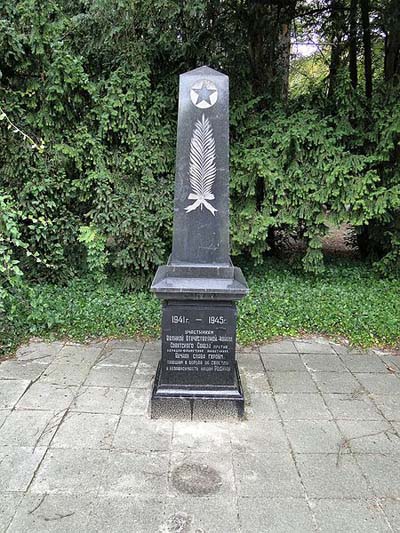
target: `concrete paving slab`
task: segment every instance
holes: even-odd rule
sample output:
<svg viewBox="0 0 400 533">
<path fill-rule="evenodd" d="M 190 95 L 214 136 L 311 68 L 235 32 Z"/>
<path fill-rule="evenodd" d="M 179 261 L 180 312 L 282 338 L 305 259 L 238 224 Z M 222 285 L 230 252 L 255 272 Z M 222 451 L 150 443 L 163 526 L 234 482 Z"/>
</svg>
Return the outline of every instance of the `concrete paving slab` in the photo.
<svg viewBox="0 0 400 533">
<path fill-rule="evenodd" d="M 140 416 L 144 417 L 148 416 L 149 412 L 150 394 L 147 389 L 138 389 L 130 388 L 127 393 L 123 407 L 122 413 L 123 415 Z"/>
<path fill-rule="evenodd" d="M 277 408 L 272 394 L 253 393 L 255 394 L 249 394 L 247 398 L 247 404 L 245 410 L 248 421 L 256 420 L 260 421 L 275 420 L 280 420 L 280 416 Z"/>
<path fill-rule="evenodd" d="M 252 421 L 240 422 L 236 424 L 232 424 L 230 427 L 232 447 L 234 451 L 242 453 L 251 452 L 257 453 L 274 452 L 281 452 L 285 450 L 289 450 L 287 438 L 281 422 L 276 420 L 268 420 L 265 424 L 261 424 L 257 421 Z"/>
<path fill-rule="evenodd" d="M 304 497 L 304 491 L 293 460 L 289 452 L 285 450 L 284 452 L 278 453 L 250 453 L 240 454 L 234 453 L 234 464 L 238 495 L 244 497 L 255 498 L 261 495 L 265 498 L 274 497 L 288 498 L 291 497 Z"/>
<path fill-rule="evenodd" d="M 231 451 L 231 441 L 230 430 L 231 424 L 227 423 L 199 422 L 192 421 L 191 423 L 183 422 L 176 422 L 173 429 L 172 448 L 175 451 L 180 451 L 185 452 L 189 451 L 206 452 L 226 452 L 228 455 Z"/>
<path fill-rule="evenodd" d="M 265 393 L 272 392 L 266 375 L 264 371 L 253 372 L 245 369 L 242 370 L 241 376 L 242 384 L 246 392 L 251 393 Z"/>
<path fill-rule="evenodd" d="M 169 457 L 169 453 L 131 453 L 114 450 L 110 453 L 106 464 L 99 494 L 101 496 L 135 495 L 142 497 L 151 497 L 164 498 L 167 491 L 168 477 Z"/>
<path fill-rule="evenodd" d="M 283 423 L 294 453 L 336 453 L 342 440 L 342 437 L 336 425 L 335 421 L 329 420 L 290 420 Z"/>
<path fill-rule="evenodd" d="M 268 376 L 271 382 L 272 389 L 276 393 L 316 393 L 318 390 L 310 375 L 306 372 L 268 372 Z"/>
<path fill-rule="evenodd" d="M 90 516 L 92 499 L 83 495 L 72 495 L 42 494 L 38 495 L 30 494 L 26 494 L 20 504 L 9 528 L 7 533 L 45 533 L 49 532 L 60 533 L 65 533 L 73 531 L 87 531 L 87 522 Z"/>
<path fill-rule="evenodd" d="M 158 531 L 165 533 L 185 532 L 190 533 L 202 532 L 223 533 L 239 533 L 243 530 L 240 529 L 237 512 L 236 498 L 227 496 L 201 497 L 201 498 L 188 495 L 183 496 L 168 497 L 166 501 L 165 510 L 165 518 Z"/>
<path fill-rule="evenodd" d="M 312 373 L 317 372 L 348 372 L 348 370 L 336 354 L 332 353 L 333 354 L 302 354 L 301 358 L 308 371 Z"/>
<path fill-rule="evenodd" d="M 289 394 L 285 393 L 275 393 L 275 399 L 281 416 L 283 420 L 329 420 L 333 417 L 326 406 L 321 394 L 317 393 L 311 393 L 307 394 L 301 393 L 293 393 Z"/>
<path fill-rule="evenodd" d="M 12 409 L 25 392 L 31 383 L 31 380 L 0 380 L 0 409 Z"/>
<path fill-rule="evenodd" d="M 46 367 L 45 365 L 41 364 L 26 362 L 20 362 L 15 359 L 13 360 L 9 360 L 3 361 L 0 365 L 0 379 L 23 380 L 28 380 L 33 381 L 37 379 L 44 371 Z"/>
<path fill-rule="evenodd" d="M 372 353 L 364 353 L 351 355 L 351 354 L 342 353 L 340 357 L 345 366 L 352 372 L 359 372 L 382 373 L 387 373 L 388 371 L 387 366 L 383 362 L 376 354 Z"/>
<path fill-rule="evenodd" d="M 377 454 L 361 454 L 356 456 L 357 463 L 360 465 L 361 469 L 368 480 L 376 496 L 380 498 L 400 498 L 400 454 L 387 455 Z"/>
<path fill-rule="evenodd" d="M 116 367 L 111 368 L 107 367 L 100 367 L 98 368 L 92 368 L 89 373 L 84 383 L 85 386 L 110 387 L 120 387 L 125 388 L 130 386 L 133 377 L 134 369 L 130 367 L 126 367 L 122 368 Z"/>
<path fill-rule="evenodd" d="M 345 447 L 350 448 L 353 453 L 365 453 L 400 454 L 400 439 L 394 427 L 384 420 L 380 421 L 338 420 L 337 423 L 344 437 L 344 443 Z"/>
<path fill-rule="evenodd" d="M 305 371 L 307 370 L 299 354 L 295 353 L 285 354 L 274 354 L 262 354 L 261 358 L 265 366 L 266 370 L 273 371 Z"/>
<path fill-rule="evenodd" d="M 106 350 L 109 351 L 117 349 L 127 350 L 142 351 L 145 346 L 145 343 L 142 341 L 138 341 L 131 339 L 113 339 L 108 341 L 106 346 Z M 146 343 L 146 350 L 151 346 L 153 346 L 153 343 Z M 161 345 L 156 343 L 155 345 L 159 346 L 161 351 Z"/>
<path fill-rule="evenodd" d="M 34 494 L 80 494 L 88 494 L 92 495 L 98 492 L 104 469 L 110 452 L 106 450 L 60 449 L 49 449 L 40 466 L 30 487 L 30 492 Z"/>
<path fill-rule="evenodd" d="M 118 367 L 136 367 L 139 360 L 141 354 L 141 350 L 119 349 L 114 349 L 112 350 L 104 350 L 98 359 L 95 366 L 96 368 L 101 367 L 115 366 Z"/>
<path fill-rule="evenodd" d="M 259 353 L 253 352 L 248 353 L 237 353 L 237 361 L 240 369 L 253 373 L 263 372 L 264 370 L 263 364 L 260 357 Z"/>
<path fill-rule="evenodd" d="M 104 349 L 104 345 L 65 345 L 61 350 L 57 358 L 57 362 L 64 364 L 83 366 L 93 366 L 100 355 Z"/>
<path fill-rule="evenodd" d="M 78 365 L 61 362 L 57 360 L 49 365 L 40 377 L 39 382 L 67 386 L 79 386 L 82 384 L 89 372 L 90 367 L 86 363 Z"/>
<path fill-rule="evenodd" d="M 305 498 L 266 498 L 260 495 L 258 498 L 239 498 L 239 515 L 242 533 L 253 533 L 257 532 L 274 533 L 311 533 L 316 531 L 311 512 Z"/>
<path fill-rule="evenodd" d="M 360 385 L 358 381 L 349 373 L 324 372 L 322 371 L 313 373 L 313 378 L 321 391 L 327 393 L 353 393 L 359 389 L 360 389 Z"/>
<path fill-rule="evenodd" d="M 321 531 L 325 533 L 337 533 L 343 531 L 351 531 L 351 533 L 388 533 L 392 531 L 388 525 L 384 515 L 378 504 L 375 500 L 356 500 L 320 500 L 312 501 L 312 508 L 316 518 L 317 523 Z"/>
<path fill-rule="evenodd" d="M 18 361 L 33 362 L 40 364 L 48 365 L 49 364 L 56 359 L 65 343 L 61 342 L 39 342 L 33 341 L 26 345 L 22 345 L 16 352 L 16 357 Z"/>
<path fill-rule="evenodd" d="M 382 420 L 383 418 L 379 412 L 374 402 L 368 397 L 367 393 L 357 395 L 345 394 L 324 394 L 323 397 L 334 418 L 346 420 Z M 399 398 L 399 409 L 400 407 L 400 396 Z"/>
<path fill-rule="evenodd" d="M 156 373 L 156 365 L 149 363 L 147 363 L 140 361 L 137 366 L 132 380 L 131 386 L 137 389 L 141 388 L 142 389 L 150 389 Z"/>
<path fill-rule="evenodd" d="M 357 379 L 367 391 L 373 394 L 382 395 L 389 394 L 387 395 L 400 394 L 400 379 L 394 374 L 378 374 L 362 373 L 354 374 Z"/>
<path fill-rule="evenodd" d="M 62 417 L 61 413 L 54 413 L 53 411 L 37 410 L 13 410 L 10 414 L 0 429 L 0 446 L 28 447 L 43 446 L 47 446 L 55 432 Z"/>
<path fill-rule="evenodd" d="M 5 532 L 7 529 L 23 496 L 23 493 L 13 492 L 15 493 L 10 492 L 8 493 L 4 492 L 0 492 L 0 531 Z"/>
<path fill-rule="evenodd" d="M 116 533 L 143 533 L 158 532 L 160 526 L 164 520 L 164 502 L 162 498 L 152 497 L 144 497 L 124 495 L 116 495 L 118 496 L 98 497 L 92 509 L 85 529 L 85 533 L 97 533 L 101 531 Z"/>
<path fill-rule="evenodd" d="M 328 341 L 324 339 L 320 339 L 319 341 L 315 340 L 295 340 L 294 343 L 298 353 L 303 354 L 316 354 L 314 353 L 323 354 L 331 354 L 336 352 L 334 350 Z"/>
<path fill-rule="evenodd" d="M 292 340 L 280 340 L 282 341 L 274 342 L 270 343 L 261 345 L 259 348 L 261 354 L 282 354 L 298 353 L 294 343 Z"/>
<path fill-rule="evenodd" d="M 1 428 L 7 417 L 10 414 L 11 410 L 4 409 L 0 409 L 0 428 Z"/>
<path fill-rule="evenodd" d="M 27 489 L 40 462 L 46 452 L 46 447 L 18 447 L 2 446 L 0 449 L 0 491 L 14 491 L 21 492 Z"/>
<path fill-rule="evenodd" d="M 198 452 L 174 452 L 171 453 L 171 458 L 168 489 L 168 496 L 180 496 L 203 497 L 214 495 L 221 497 L 234 497 L 236 493 L 236 488 L 231 455 L 224 452 L 220 453 L 208 452 L 204 453 Z"/>
<path fill-rule="evenodd" d="M 91 413 L 110 414 L 120 414 L 127 394 L 128 389 L 108 387 L 87 387 L 83 386 L 79 390 L 70 406 L 70 411 L 74 411 Z"/>
<path fill-rule="evenodd" d="M 382 413 L 384 417 L 390 421 L 400 421 L 400 395 L 374 395 L 370 396 L 377 407 Z"/>
<path fill-rule="evenodd" d="M 171 421 L 165 420 L 153 420 L 146 417 L 130 416 L 121 416 L 114 438 L 112 447 L 124 451 L 136 452 L 140 453 L 169 451 L 171 446 L 172 434 L 172 430 L 173 426 Z"/>
<path fill-rule="evenodd" d="M 379 502 L 384 511 L 385 514 L 394 531 L 396 532 L 400 531 L 400 500 L 394 500 L 386 499 Z"/>
<path fill-rule="evenodd" d="M 82 449 L 110 449 L 119 419 L 119 415 L 70 412 L 63 419 L 51 444 L 51 448 Z"/>
<path fill-rule="evenodd" d="M 52 384 L 36 382 L 27 391 L 19 401 L 16 406 L 16 410 L 23 409 L 38 409 L 51 410 L 57 412 L 68 408 L 76 395 L 78 389 L 74 386 L 68 386 L 61 384 Z"/>
<path fill-rule="evenodd" d="M 335 498 L 339 499 L 348 498 L 366 498 L 374 495 L 369 487 L 354 458 L 349 454 L 296 454 L 295 460 L 307 493 L 310 498 Z"/>
</svg>

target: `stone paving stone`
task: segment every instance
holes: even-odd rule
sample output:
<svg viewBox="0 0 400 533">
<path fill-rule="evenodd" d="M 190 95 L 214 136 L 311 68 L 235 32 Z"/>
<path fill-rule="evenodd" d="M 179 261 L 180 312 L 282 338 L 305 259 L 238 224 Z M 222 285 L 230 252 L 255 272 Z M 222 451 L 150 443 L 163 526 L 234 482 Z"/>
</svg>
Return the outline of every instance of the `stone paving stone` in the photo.
<svg viewBox="0 0 400 533">
<path fill-rule="evenodd" d="M 365 389 L 369 392 L 373 394 L 381 395 L 390 394 L 400 394 L 400 379 L 394 374 L 381 374 L 359 373 L 355 374 L 355 375 Z"/>
<path fill-rule="evenodd" d="M 123 367 L 125 368 L 113 367 L 100 367 L 98 368 L 92 368 L 89 373 L 84 383 L 85 386 L 121 387 L 125 388 L 130 386 L 134 370 L 133 368 Z"/>
<path fill-rule="evenodd" d="M 0 447 L 5 445 L 19 447 L 47 446 L 55 432 L 61 419 L 61 414 L 54 414 L 53 411 L 15 410 L 10 414 L 0 430 Z"/>
<path fill-rule="evenodd" d="M 33 381 L 37 379 L 42 373 L 45 369 L 45 365 L 41 364 L 20 362 L 17 360 L 5 360 L 0 365 L 0 379 L 17 380 L 29 380 Z"/>
<path fill-rule="evenodd" d="M 82 384 L 89 372 L 90 366 L 85 363 L 78 365 L 61 362 L 57 360 L 49 365 L 40 377 L 39 382 L 59 385 L 72 386 L 79 386 Z"/>
<path fill-rule="evenodd" d="M 380 508 L 374 500 L 317 500 L 312 502 L 312 508 L 316 518 L 317 523 L 321 531 L 325 533 L 351 532 L 352 533 L 388 533 L 391 531 Z"/>
<path fill-rule="evenodd" d="M 16 353 L 16 357 L 18 361 L 28 361 L 37 363 L 47 365 L 57 358 L 62 347 L 64 346 L 64 342 L 53 342 L 49 343 L 45 342 L 31 342 L 27 345 L 23 345 L 18 349 Z"/>
<path fill-rule="evenodd" d="M 377 497 L 381 498 L 400 498 L 400 454 L 394 454 L 386 455 L 378 454 L 361 454 L 356 456 L 357 461 L 372 487 Z"/>
<path fill-rule="evenodd" d="M 241 422 L 230 426 L 232 447 L 234 451 L 241 453 L 251 452 L 255 453 L 276 452 L 281 452 L 289 450 L 286 436 L 281 421 L 269 420 L 265 424 L 261 424 L 257 421 Z"/>
<path fill-rule="evenodd" d="M 247 533 L 266 532 L 273 533 L 286 533 L 293 532 L 310 533 L 315 531 L 311 512 L 304 498 L 281 499 L 275 498 L 265 498 L 260 496 L 255 498 L 239 498 L 239 514 L 241 526 L 241 533 Z"/>
<path fill-rule="evenodd" d="M 311 393 L 307 394 L 295 393 L 288 394 L 284 393 L 278 393 L 274 395 L 281 416 L 283 420 L 330 420 L 332 417 L 325 404 L 320 393 L 315 394 Z"/>
<path fill-rule="evenodd" d="M 283 354 L 263 354 L 262 359 L 265 366 L 266 370 L 273 371 L 306 371 L 306 368 L 301 358 L 298 353 Z"/>
<path fill-rule="evenodd" d="M 316 340 L 311 341 L 305 340 L 294 341 L 295 346 L 297 350 L 300 354 L 316 354 L 314 353 L 323 354 L 331 354 L 335 352 L 328 341 L 322 339 L 319 341 L 314 341 Z"/>
<path fill-rule="evenodd" d="M 110 452 L 106 450 L 91 450 L 49 449 L 38 470 L 30 487 L 30 492 L 34 494 L 54 493 L 63 494 L 97 494 L 104 469 Z"/>
<path fill-rule="evenodd" d="M 380 373 L 384 373 L 388 372 L 387 368 L 380 358 L 376 354 L 370 353 L 360 353 L 362 354 L 346 355 L 340 355 L 341 359 L 346 367 L 353 372 L 363 372 Z"/>
<path fill-rule="evenodd" d="M 61 364 L 65 364 L 82 366 L 86 366 L 90 367 L 93 366 L 100 355 L 103 349 L 103 345 L 65 345 L 61 350 L 57 358 L 57 362 Z"/>
<path fill-rule="evenodd" d="M 116 366 L 117 367 L 136 367 L 137 364 L 140 357 L 141 351 L 139 350 L 115 349 L 111 351 L 105 350 L 98 359 L 96 363 L 95 368 L 102 367 Z"/>
<path fill-rule="evenodd" d="M 16 406 L 16 410 L 23 409 L 39 409 L 52 410 L 55 412 L 66 409 L 69 407 L 77 391 L 77 387 L 36 382 L 29 389 L 20 400 Z"/>
<path fill-rule="evenodd" d="M 339 455 L 337 454 L 297 454 L 295 457 L 299 471 L 309 497 L 314 498 L 365 498 L 373 495 L 359 469 L 353 457 L 349 454 L 344 453 Z"/>
<path fill-rule="evenodd" d="M 85 533 L 97 533 L 101 532 L 124 533 L 155 533 L 159 531 L 159 527 L 163 520 L 163 511 L 164 503 L 162 498 L 156 496 L 152 497 L 144 497 L 121 495 L 115 496 L 101 497 L 97 498 L 88 518 L 88 522 L 85 528 Z"/>
<path fill-rule="evenodd" d="M 131 388 L 128 391 L 123 408 L 122 413 L 123 415 L 140 416 L 144 417 L 148 415 L 149 411 L 150 403 L 150 399 L 151 395 L 147 389 L 135 389 Z"/>
<path fill-rule="evenodd" d="M 96 387 L 82 387 L 80 388 L 71 405 L 69 410 L 81 412 L 107 414 L 120 414 L 121 412 L 128 389 L 107 387 Z"/>
<path fill-rule="evenodd" d="M 360 389 L 360 385 L 354 377 L 349 373 L 323 372 L 313 372 L 313 377 L 319 388 L 322 392 L 331 393 L 353 393 Z"/>
<path fill-rule="evenodd" d="M 304 493 L 294 462 L 289 452 L 285 451 L 280 453 L 256 453 L 234 454 L 233 459 L 236 478 L 238 495 L 252 498 L 262 496 L 266 498 L 271 497 L 280 497 L 284 498 L 293 497 L 302 497 Z"/>
<path fill-rule="evenodd" d="M 0 428 L 1 428 L 7 417 L 10 414 L 11 410 L 3 409 L 1 409 L 0 412 Z"/>
<path fill-rule="evenodd" d="M 353 453 L 380 453 L 385 454 L 400 453 L 400 439 L 391 425 L 385 421 L 372 421 L 338 420 L 337 423 L 344 436 L 346 447 L 350 447 Z"/>
<path fill-rule="evenodd" d="M 191 422 L 175 422 L 173 427 L 172 450 L 177 451 L 218 452 L 223 452 L 230 453 L 231 449 L 230 434 L 231 423 L 195 422 Z"/>
<path fill-rule="evenodd" d="M 380 502 L 380 503 L 394 531 L 396 532 L 400 531 L 400 500 L 391 500 L 387 499 Z"/>
<path fill-rule="evenodd" d="M 332 453 L 337 452 L 341 441 L 342 437 L 334 421 L 330 420 L 307 420 L 295 421 L 284 421 L 285 429 L 292 446 L 294 453 Z"/>
<path fill-rule="evenodd" d="M 282 353 L 286 354 L 293 353 L 297 353 L 297 351 L 294 342 L 290 340 L 284 340 L 280 341 L 262 345 L 259 348 L 261 354 L 275 354 Z"/>
<path fill-rule="evenodd" d="M 231 455 L 224 452 L 219 453 L 183 452 L 178 452 L 172 451 L 171 456 L 168 489 L 168 496 L 180 496 L 203 497 L 204 483 L 208 489 L 213 490 L 218 496 L 231 498 L 235 496 L 236 491 L 234 474 Z"/>
<path fill-rule="evenodd" d="M 36 469 L 43 457 L 46 451 L 46 447 L 18 447 L 2 446 L 0 449 L 0 491 L 25 491 L 29 485 Z"/>
<path fill-rule="evenodd" d="M 264 371 L 257 372 L 247 371 L 245 368 L 241 375 L 242 383 L 246 392 L 253 393 L 266 393 L 271 392 L 270 386 L 266 375 Z"/>
<path fill-rule="evenodd" d="M 280 420 L 280 416 L 273 398 L 272 394 L 265 394 L 255 393 L 247 395 L 247 404 L 245 408 L 245 415 L 249 421 L 256 420 Z"/>
<path fill-rule="evenodd" d="M 357 420 L 382 420 L 383 418 L 375 405 L 368 397 L 366 393 L 354 396 L 350 394 L 324 394 L 323 396 L 334 418 L 340 419 Z M 399 409 L 400 407 L 400 396 L 399 398 Z"/>
<path fill-rule="evenodd" d="M 61 423 L 51 444 L 51 448 L 82 449 L 110 449 L 119 418 L 118 415 L 69 412 Z"/>
<path fill-rule="evenodd" d="M 396 395 L 373 395 L 372 398 L 375 403 L 380 410 L 387 419 L 391 421 L 400 421 L 400 396 Z"/>
<path fill-rule="evenodd" d="M 172 434 L 172 422 L 165 420 L 152 420 L 146 417 L 130 416 L 121 416 L 121 418 L 114 437 L 113 444 L 113 448 L 124 451 L 143 453 L 169 451 L 171 446 Z"/>
<path fill-rule="evenodd" d="M 347 368 L 346 368 L 342 362 L 336 354 L 332 353 L 333 354 L 302 354 L 301 357 L 307 369 L 311 372 L 348 372 Z"/>
<path fill-rule="evenodd" d="M 83 495 L 68 495 L 46 494 L 40 495 L 26 494 L 17 510 L 17 511 L 7 533 L 39 533 L 48 532 L 65 533 L 73 531 L 87 531 L 87 522 L 91 508 L 91 499 Z"/>
<path fill-rule="evenodd" d="M 169 457 L 169 453 L 150 453 L 140 454 L 117 451 L 111 451 L 105 468 L 100 490 L 99 494 L 102 496 L 111 495 L 136 495 L 144 497 L 153 496 L 160 498 L 164 497 L 167 490 Z"/>
<path fill-rule="evenodd" d="M 31 382 L 28 380 L 0 380 L 0 409 L 12 409 L 27 389 Z"/>
<path fill-rule="evenodd" d="M 153 530 L 168 533 L 172 532 L 193 533 L 199 532 L 226 533 L 240 533 L 240 529 L 237 515 L 236 502 L 235 498 L 225 496 L 221 497 L 217 495 L 210 497 L 193 497 L 188 495 L 184 496 L 169 497 L 166 502 L 164 520 L 159 530 L 155 529 Z M 144 530 L 144 533 L 148 533 L 149 530 Z"/>
<path fill-rule="evenodd" d="M 311 377 L 307 372 L 268 372 L 268 376 L 271 382 L 272 388 L 275 393 L 316 393 L 318 390 Z"/>
<path fill-rule="evenodd" d="M 19 504 L 22 498 L 22 493 L 14 492 L 15 493 L 7 492 L 9 493 L 0 492 L 0 531 L 5 532 L 12 519 Z"/>
<path fill-rule="evenodd" d="M 109 340 L 106 346 L 106 351 L 117 350 L 127 350 L 142 351 L 145 346 L 148 350 L 147 344 L 152 345 L 152 343 L 145 343 L 141 341 L 137 341 L 130 339 L 112 339 L 114 340 Z M 160 347 L 161 350 L 161 344 Z"/>
</svg>

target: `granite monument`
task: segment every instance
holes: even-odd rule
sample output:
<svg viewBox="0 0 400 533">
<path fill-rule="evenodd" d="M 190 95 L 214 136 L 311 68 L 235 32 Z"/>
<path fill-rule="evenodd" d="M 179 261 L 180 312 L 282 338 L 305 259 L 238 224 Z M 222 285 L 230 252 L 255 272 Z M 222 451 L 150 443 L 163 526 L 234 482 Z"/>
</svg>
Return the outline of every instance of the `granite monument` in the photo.
<svg viewBox="0 0 400 533">
<path fill-rule="evenodd" d="M 166 399 L 175 399 L 195 401 L 232 402 L 240 416 L 243 412 L 244 398 L 235 357 L 236 335 L 236 301 L 247 295 L 248 288 L 241 270 L 233 265 L 230 258 L 229 231 L 229 82 L 227 76 L 208 67 L 204 66 L 180 75 L 176 162 L 173 239 L 172 252 L 167 265 L 159 267 L 150 289 L 163 301 L 162 320 L 162 353 L 152 393 L 152 407 Z"/>
</svg>

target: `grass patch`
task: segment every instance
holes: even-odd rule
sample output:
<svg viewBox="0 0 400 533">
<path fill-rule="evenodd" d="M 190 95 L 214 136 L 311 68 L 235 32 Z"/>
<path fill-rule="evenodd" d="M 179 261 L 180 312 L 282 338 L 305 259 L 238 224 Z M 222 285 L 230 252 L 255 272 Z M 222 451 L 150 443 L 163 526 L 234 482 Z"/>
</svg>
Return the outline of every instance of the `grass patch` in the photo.
<svg viewBox="0 0 400 533">
<path fill-rule="evenodd" d="M 400 279 L 379 279 L 366 266 L 359 264 L 329 264 L 325 274 L 317 278 L 308 276 L 280 263 L 270 261 L 258 268 L 244 269 L 251 291 L 249 297 L 239 303 L 238 342 L 245 344 L 265 341 L 277 336 L 294 336 L 304 334 L 323 334 L 335 337 L 346 337 L 352 344 L 364 347 L 372 346 L 395 347 L 400 345 Z M 127 336 L 148 338 L 157 337 L 160 333 L 161 306 L 159 302 L 148 292 L 124 293 L 119 284 L 108 282 L 98 285 L 87 279 L 74 280 L 66 287 L 51 285 L 33 285 L 23 292 L 13 295 L 8 302 L 8 312 L 0 325 L 1 342 L 0 353 L 10 353 L 18 343 L 32 336 L 48 339 L 67 338 L 81 341 L 92 337 Z"/>
</svg>

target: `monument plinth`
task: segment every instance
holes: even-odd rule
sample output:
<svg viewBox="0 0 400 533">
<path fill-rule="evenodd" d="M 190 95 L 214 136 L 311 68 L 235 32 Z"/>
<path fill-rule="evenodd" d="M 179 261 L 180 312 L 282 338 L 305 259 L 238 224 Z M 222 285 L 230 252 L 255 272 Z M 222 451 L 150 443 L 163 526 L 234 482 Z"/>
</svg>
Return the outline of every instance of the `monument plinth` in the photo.
<svg viewBox="0 0 400 533">
<path fill-rule="evenodd" d="M 173 239 L 172 253 L 167 265 L 159 267 L 150 289 L 163 301 L 162 336 L 162 356 L 159 364 L 152 395 L 153 403 L 169 398 L 234 401 L 241 415 L 244 401 L 235 356 L 236 334 L 236 301 L 248 294 L 248 287 L 240 269 L 233 266 L 230 258 L 229 233 L 229 88 L 227 76 L 207 67 L 202 67 L 180 75 L 175 189 Z"/>
</svg>

